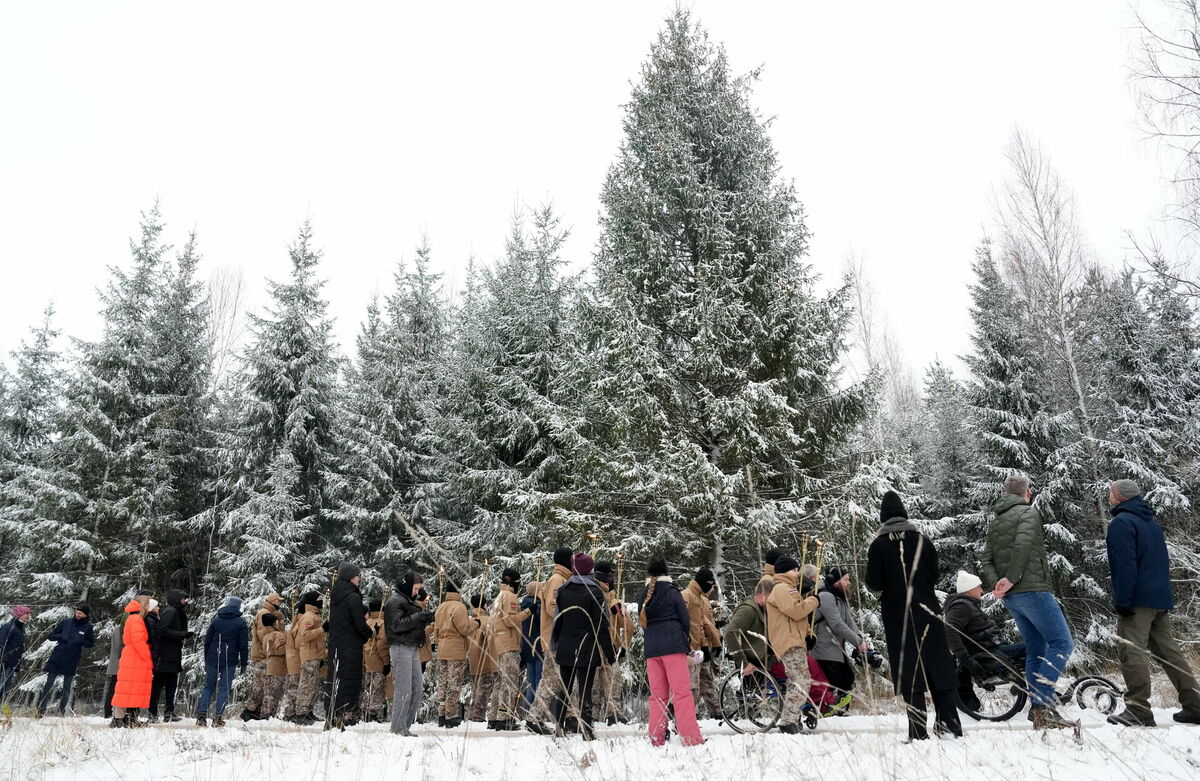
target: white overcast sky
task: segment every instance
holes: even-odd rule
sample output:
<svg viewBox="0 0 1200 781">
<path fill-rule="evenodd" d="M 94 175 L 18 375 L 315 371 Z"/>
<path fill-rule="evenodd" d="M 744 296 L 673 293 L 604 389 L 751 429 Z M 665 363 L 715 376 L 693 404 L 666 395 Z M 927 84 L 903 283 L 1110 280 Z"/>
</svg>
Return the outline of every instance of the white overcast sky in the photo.
<svg viewBox="0 0 1200 781">
<path fill-rule="evenodd" d="M 428 231 L 438 267 L 456 282 L 468 257 L 496 258 L 515 207 L 552 199 L 573 231 L 567 259 L 582 266 L 594 250 L 599 189 L 620 140 L 621 105 L 673 0 L 604 2 L 308 3 L 30 3 L 2 0 L 0 24 L 0 351 L 13 349 L 49 299 L 55 301 L 66 333 L 87 338 L 98 333 L 96 288 L 104 284 L 108 264 L 125 264 L 139 213 L 160 195 L 173 244 L 195 225 L 207 267 L 241 266 L 261 305 L 264 279 L 287 273 L 286 247 L 305 215 L 313 217 L 340 343 L 349 352 L 371 293 L 388 288 L 394 266 Z M 763 115 L 776 117 L 772 132 L 786 175 L 794 179 L 812 230 L 811 259 L 822 276 L 836 277 L 851 251 L 865 257 L 882 306 L 909 360 L 918 370 L 937 355 L 950 360 L 968 348 L 968 270 L 975 246 L 990 222 L 992 193 L 1005 174 L 1003 150 L 1015 125 L 1040 141 L 1077 195 L 1082 225 L 1095 254 L 1115 266 L 1129 253 L 1125 231 L 1153 228 L 1170 196 L 1155 148 L 1142 138 L 1127 69 L 1134 21 L 1127 0 L 1023 0 L 1000 3 L 698 2 L 689 5 L 714 38 L 724 42 L 736 71 L 766 66 L 755 96 Z"/>
</svg>

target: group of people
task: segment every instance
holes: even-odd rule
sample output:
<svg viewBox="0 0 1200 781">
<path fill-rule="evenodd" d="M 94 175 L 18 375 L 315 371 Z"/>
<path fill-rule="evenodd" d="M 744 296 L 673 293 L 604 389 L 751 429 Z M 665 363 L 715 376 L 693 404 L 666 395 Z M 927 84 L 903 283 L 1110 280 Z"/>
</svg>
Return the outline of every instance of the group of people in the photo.
<svg viewBox="0 0 1200 781">
<path fill-rule="evenodd" d="M 205 684 L 196 707 L 196 724 L 221 726 L 234 679 L 250 670 L 249 692 L 240 714 L 243 721 L 280 717 L 301 725 L 317 722 L 313 706 L 324 696 L 327 728 L 383 719 L 390 700 L 390 731 L 409 737 L 424 695 L 427 667 L 434 664 L 436 723 L 449 729 L 471 720 L 501 731 L 525 729 L 540 734 L 595 736 L 595 723 L 624 721 L 621 708 L 622 662 L 635 632 L 641 628 L 649 693 L 649 739 L 657 747 L 671 738 L 671 722 L 684 746 L 703 743 L 696 712 L 702 704 L 715 719 L 721 715 L 715 684 L 721 655 L 726 652 L 746 678 L 771 676 L 784 691 L 780 730 L 791 735 L 805 730 L 804 711 L 843 715 L 852 697 L 856 667 L 878 658 L 853 618 L 851 573 L 837 566 L 821 572 L 778 549 L 764 555 L 763 576 L 724 622 L 715 618 L 716 576 L 703 566 L 684 589 L 675 584 L 663 559 L 652 559 L 636 603 L 626 606 L 614 586 L 614 565 L 564 547 L 553 552 L 554 569 L 546 581 L 523 584 L 516 569 L 502 570 L 495 599 L 461 594 L 453 579 L 440 578 L 436 610 L 420 572 L 406 572 L 386 599 L 364 603 L 359 567 L 343 562 L 328 593 L 306 592 L 285 618 L 283 598 L 272 592 L 247 624 L 240 599 L 229 596 L 204 634 Z M 962 737 L 957 704 L 974 698 L 972 683 L 1002 668 L 1023 667 L 1036 730 L 1071 725 L 1058 711 L 1055 685 L 1073 650 L 1070 630 L 1052 588 L 1042 520 L 1024 476 L 1006 479 L 988 529 L 979 575 L 960 570 L 944 607 L 935 590 L 942 577 L 935 544 L 910 521 L 901 497 L 890 491 L 882 499 L 879 530 L 868 550 L 864 585 L 877 592 L 895 693 L 905 701 L 910 740 L 929 737 L 926 698 L 933 699 L 935 735 Z M 1149 653 L 1159 661 L 1180 695 L 1179 722 L 1200 724 L 1200 690 L 1174 635 L 1167 548 L 1153 511 L 1133 481 L 1114 481 L 1108 497 L 1113 517 L 1107 535 L 1120 663 L 1127 688 L 1124 711 L 1108 720 L 1123 726 L 1151 726 Z M 134 726 L 142 708 L 152 720 L 176 721 L 177 685 L 189 630 L 188 594 L 173 589 L 164 608 L 145 590 L 129 601 L 112 640 L 106 713 L 114 727 Z M 81 604 L 56 626 L 37 713 L 44 714 L 57 679 L 63 680 L 58 712 L 66 712 L 82 651 L 95 643 L 89 605 Z M 22 653 L 29 608 L 18 606 L 0 633 L 0 697 L 10 685 Z M 1012 617 L 1022 641 L 1012 643 L 982 605 L 985 581 Z M 459 700 L 469 682 L 470 708 Z"/>
</svg>

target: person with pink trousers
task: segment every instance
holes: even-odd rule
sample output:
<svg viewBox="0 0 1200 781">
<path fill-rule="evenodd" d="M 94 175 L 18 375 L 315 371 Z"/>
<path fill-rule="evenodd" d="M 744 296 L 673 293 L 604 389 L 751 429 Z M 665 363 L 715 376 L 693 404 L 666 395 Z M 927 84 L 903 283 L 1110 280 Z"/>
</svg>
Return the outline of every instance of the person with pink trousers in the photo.
<svg viewBox="0 0 1200 781">
<path fill-rule="evenodd" d="M 639 622 L 644 631 L 644 645 L 650 691 L 649 706 L 649 735 L 653 746 L 662 746 L 668 738 L 668 704 L 673 702 L 675 722 L 684 746 L 701 745 L 704 741 L 697 721 L 689 671 L 689 614 L 680 590 L 673 584 L 663 559 L 650 561 L 645 591 L 639 597 Z"/>
</svg>

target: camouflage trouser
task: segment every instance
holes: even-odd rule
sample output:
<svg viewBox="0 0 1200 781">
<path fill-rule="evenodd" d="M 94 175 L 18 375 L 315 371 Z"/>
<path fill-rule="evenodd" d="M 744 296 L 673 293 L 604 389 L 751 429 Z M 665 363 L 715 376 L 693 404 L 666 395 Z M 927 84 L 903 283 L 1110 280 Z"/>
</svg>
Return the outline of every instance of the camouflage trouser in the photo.
<svg viewBox="0 0 1200 781">
<path fill-rule="evenodd" d="M 293 716 L 298 715 L 295 707 L 298 693 L 299 674 L 290 674 L 286 676 L 286 681 L 284 685 L 284 692 L 282 714 L 283 718 L 289 718 Z"/>
<path fill-rule="evenodd" d="M 365 717 L 382 717 L 384 707 L 387 679 L 383 672 L 363 672 L 363 688 L 360 697 L 360 709 Z"/>
<path fill-rule="evenodd" d="M 439 714 L 449 718 L 458 718 L 460 711 L 460 696 L 463 683 L 467 673 L 467 660 L 448 661 L 439 659 L 436 663 L 436 671 L 437 675 L 436 692 Z"/>
<path fill-rule="evenodd" d="M 619 702 L 619 697 L 622 681 L 621 667 L 619 663 L 607 664 L 602 661 L 596 672 L 596 681 L 593 687 L 593 710 L 595 721 L 606 721 L 609 717 L 616 718 L 621 714 Z"/>
<path fill-rule="evenodd" d="M 698 714 L 701 701 L 705 704 L 709 718 L 721 719 L 721 710 L 715 684 L 715 663 L 711 661 L 689 667 L 693 697 Z"/>
<path fill-rule="evenodd" d="M 807 655 L 804 647 L 797 647 L 789 650 L 780 657 L 787 676 L 787 685 L 782 714 L 779 721 L 781 725 L 797 724 L 800 719 L 802 709 L 807 700 L 807 694 L 810 683 L 807 664 Z"/>
<path fill-rule="evenodd" d="M 243 705 L 243 709 L 258 712 L 263 702 L 264 692 L 267 676 L 267 661 L 263 660 L 250 662 L 250 687 L 248 696 Z"/>
<path fill-rule="evenodd" d="M 497 662 L 499 668 L 498 679 L 489 705 L 488 720 L 493 721 L 515 720 L 519 718 L 517 704 L 520 693 L 520 651 L 509 651 L 499 655 Z"/>
<path fill-rule="evenodd" d="M 301 662 L 301 670 L 297 687 L 295 706 L 296 715 L 306 715 L 312 713 L 315 700 L 322 688 L 324 677 L 321 672 L 322 660 L 316 659 Z"/>
<path fill-rule="evenodd" d="M 261 705 L 259 712 L 262 716 L 270 718 L 276 715 L 282 698 L 290 677 L 284 674 L 277 675 L 266 675 Z"/>
<path fill-rule="evenodd" d="M 534 703 L 528 716 L 529 720 L 537 722 L 551 722 L 556 719 L 552 707 L 557 698 L 565 698 L 566 693 L 559 666 L 552 657 L 543 663 L 543 674 L 536 693 Z"/>
<path fill-rule="evenodd" d="M 479 722 L 486 719 L 488 706 L 495 690 L 499 676 L 498 672 L 493 671 L 473 676 L 472 687 L 472 699 L 467 718 L 471 721 Z"/>
</svg>

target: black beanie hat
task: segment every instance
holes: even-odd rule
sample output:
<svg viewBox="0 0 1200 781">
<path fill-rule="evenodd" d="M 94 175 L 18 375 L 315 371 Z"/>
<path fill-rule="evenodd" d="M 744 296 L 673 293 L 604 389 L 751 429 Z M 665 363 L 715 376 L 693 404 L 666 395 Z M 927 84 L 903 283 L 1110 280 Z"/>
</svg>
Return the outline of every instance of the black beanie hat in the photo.
<svg viewBox="0 0 1200 781">
<path fill-rule="evenodd" d="M 303 594 L 297 607 L 299 610 L 303 610 L 304 606 L 310 604 L 318 607 L 321 604 L 320 593 L 316 591 L 310 591 Z"/>
<path fill-rule="evenodd" d="M 379 612 L 382 608 L 382 603 L 381 599 L 376 598 L 369 601 L 368 606 L 368 612 Z"/>
<path fill-rule="evenodd" d="M 505 568 L 501 575 L 501 582 L 516 589 L 520 582 L 521 576 L 519 572 L 512 568 Z"/>
<path fill-rule="evenodd" d="M 262 615 L 261 621 L 264 626 L 273 626 L 276 622 L 276 617 L 272 612 L 268 612 Z"/>
<path fill-rule="evenodd" d="M 86 616 L 90 617 L 91 608 L 88 604 L 84 603 L 80 603 L 74 606 L 74 610 L 84 613 Z"/>
<path fill-rule="evenodd" d="M 882 523 L 894 518 L 902 518 L 907 519 L 908 515 L 902 500 L 896 492 L 890 490 L 885 493 L 882 500 L 880 518 Z"/>
<path fill-rule="evenodd" d="M 610 585 L 612 584 L 612 577 L 614 566 L 612 562 L 608 561 L 601 561 L 595 563 L 593 575 L 596 580 L 604 583 Z"/>
<path fill-rule="evenodd" d="M 711 569 L 707 567 L 700 567 L 695 574 L 695 579 L 700 585 L 704 592 L 708 592 L 715 583 L 715 577 Z"/>
<path fill-rule="evenodd" d="M 396 585 L 397 591 L 407 597 L 412 599 L 413 590 L 413 586 L 419 583 L 423 583 L 422 577 L 417 573 L 413 571 L 409 571 L 404 576 Z"/>
<path fill-rule="evenodd" d="M 774 566 L 779 558 L 785 554 L 779 549 L 771 549 L 764 554 L 764 563 Z"/>
<path fill-rule="evenodd" d="M 792 558 L 784 555 L 779 557 L 776 561 L 774 566 L 777 574 L 785 574 L 794 570 L 798 570 L 800 566 L 799 562 Z"/>
<path fill-rule="evenodd" d="M 824 574 L 824 581 L 827 589 L 830 589 L 848 573 L 848 570 L 836 566 L 834 567 L 830 567 Z"/>
<path fill-rule="evenodd" d="M 483 608 L 485 601 L 483 595 L 477 593 L 470 598 L 470 603 L 473 608 Z"/>
<path fill-rule="evenodd" d="M 558 547 L 553 554 L 553 560 L 554 564 L 570 569 L 571 567 L 571 560 L 574 552 L 569 547 Z"/>
<path fill-rule="evenodd" d="M 444 591 L 447 593 L 459 593 L 459 589 L 453 580 L 446 580 L 444 587 Z"/>
<path fill-rule="evenodd" d="M 661 558 L 651 559 L 648 566 L 647 573 L 650 577 L 657 577 L 666 576 L 668 573 L 667 565 L 664 559 Z"/>
<path fill-rule="evenodd" d="M 350 562 L 342 562 L 338 565 L 337 572 L 338 579 L 349 581 L 355 577 L 361 575 L 361 569 L 357 566 Z"/>
</svg>

